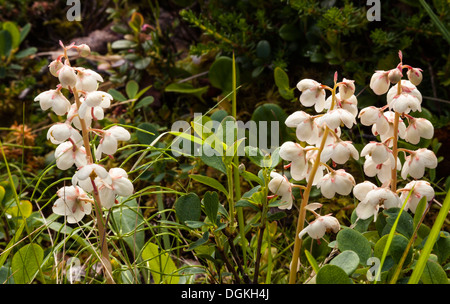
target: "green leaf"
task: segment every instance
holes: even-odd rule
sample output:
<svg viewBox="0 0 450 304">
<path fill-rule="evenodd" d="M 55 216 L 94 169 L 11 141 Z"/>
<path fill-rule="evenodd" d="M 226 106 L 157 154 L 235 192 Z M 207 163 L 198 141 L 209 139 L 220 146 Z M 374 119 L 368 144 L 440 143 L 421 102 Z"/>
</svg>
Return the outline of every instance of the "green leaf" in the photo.
<svg viewBox="0 0 450 304">
<path fill-rule="evenodd" d="M 15 253 L 12 259 L 11 267 L 13 274 L 14 280 L 16 284 L 27 284 L 32 282 L 39 270 L 43 261 L 44 255 L 44 251 L 39 245 L 35 244 L 28 244 L 23 246 L 19 251 Z"/>
<path fill-rule="evenodd" d="M 442 34 L 443 36 L 447 41 L 450 45 L 450 33 L 444 23 L 443 24 L 437 15 L 436 17 L 436 15 L 431 8 L 426 2 L 425 0 L 419 0 L 421 4 L 429 15 L 432 21 L 436 26 Z"/>
<path fill-rule="evenodd" d="M 7 31 L 11 34 L 12 44 L 12 49 L 16 49 L 19 46 L 20 42 L 20 32 L 18 27 L 13 22 L 9 21 L 3 23 L 3 29 Z"/>
<path fill-rule="evenodd" d="M 145 242 L 145 232 L 141 229 L 144 222 L 143 216 L 136 201 L 136 199 L 132 199 L 112 209 L 112 217 L 114 225 L 114 230 L 117 236 L 125 241 L 133 253 L 137 255 L 143 247 Z"/>
<path fill-rule="evenodd" d="M 4 187 L 2 186 L 0 186 L 0 203 L 1 205 L 6 192 Z"/>
<path fill-rule="evenodd" d="M 270 43 L 266 40 L 262 40 L 260 41 L 259 41 L 256 47 L 256 56 L 259 58 L 266 59 L 270 56 L 271 52 L 271 48 Z"/>
<path fill-rule="evenodd" d="M 129 22 L 128 21 L 129 26 L 133 29 L 134 32 L 140 32 L 142 27 L 144 24 L 144 20 L 143 15 L 137 12 L 133 12 Z"/>
<path fill-rule="evenodd" d="M 283 24 L 280 28 L 279 30 L 279 34 L 282 39 L 288 41 L 293 41 L 297 40 L 301 38 L 301 31 L 299 31 L 298 27 L 292 24 Z"/>
<path fill-rule="evenodd" d="M 206 231 L 201 238 L 200 238 L 196 241 L 190 244 L 186 251 L 189 251 L 194 249 L 204 244 L 208 241 L 209 237 L 209 233 L 210 232 Z"/>
<path fill-rule="evenodd" d="M 154 102 L 154 97 L 152 96 L 146 96 L 139 101 L 135 107 L 135 109 L 144 108 L 150 105 Z"/>
<path fill-rule="evenodd" d="M 122 93 L 115 89 L 109 89 L 108 92 L 113 98 L 115 100 L 119 100 L 117 101 L 123 102 L 128 100 Z"/>
<path fill-rule="evenodd" d="M 186 221 L 199 221 L 201 214 L 201 203 L 199 197 L 194 193 L 190 193 L 179 197 L 175 203 L 175 208 L 176 214 L 180 223 L 185 224 Z"/>
<path fill-rule="evenodd" d="M 317 261 L 315 259 L 308 250 L 304 250 L 306 251 L 304 252 L 307 259 L 310 264 L 315 272 L 318 273 L 320 269 L 319 268 Z"/>
<path fill-rule="evenodd" d="M 275 83 L 281 96 L 282 97 L 287 100 L 292 100 L 294 97 L 293 89 L 290 88 L 289 79 L 289 78 L 285 71 L 279 67 L 276 67 L 274 71 L 274 77 Z"/>
<path fill-rule="evenodd" d="M 402 234 L 409 239 L 413 234 L 414 232 L 413 219 L 410 214 L 406 212 L 402 212 L 399 218 L 397 223 L 396 232 Z M 392 208 L 383 211 L 383 215 L 387 216 L 386 219 L 386 224 L 383 229 L 381 235 L 389 234 L 397 218 L 401 208 Z"/>
<path fill-rule="evenodd" d="M 170 284 L 176 284 L 179 282 L 179 278 L 177 274 L 178 269 L 168 253 L 166 252 L 160 252 L 158 245 L 155 244 L 150 241 L 146 243 L 144 248 L 142 252 L 142 257 L 149 267 L 155 284 L 159 284 L 163 283 Z"/>
<path fill-rule="evenodd" d="M 0 56 L 8 56 L 12 49 L 12 37 L 9 31 L 3 30 L 1 30 L 0 33 Z"/>
<path fill-rule="evenodd" d="M 31 29 L 31 24 L 29 23 L 28 22 L 25 26 L 24 25 L 20 31 L 20 43 L 22 43 L 30 31 Z"/>
<path fill-rule="evenodd" d="M 422 217 L 422 215 L 423 215 L 427 205 L 427 199 L 425 196 L 421 198 L 416 208 L 413 220 L 413 227 L 415 230 L 418 224 L 419 224 Z"/>
<path fill-rule="evenodd" d="M 189 94 L 193 95 L 199 99 L 201 101 L 205 101 L 202 97 L 202 95 L 208 91 L 208 86 L 206 86 L 198 88 L 193 87 L 193 85 L 189 83 L 184 82 L 182 83 L 172 83 L 168 85 L 165 89 L 166 92 L 171 92 L 185 94 Z"/>
<path fill-rule="evenodd" d="M 227 173 L 226 167 L 224 163 L 223 162 L 222 157 L 218 155 L 214 155 L 208 156 L 206 154 L 202 153 L 202 154 L 200 157 L 201 160 L 208 166 L 216 169 L 225 174 Z"/>
<path fill-rule="evenodd" d="M 228 192 L 222 184 L 216 180 L 216 179 L 201 175 L 189 175 L 190 178 L 194 179 L 194 180 L 209 186 L 213 188 L 222 192 L 228 196 Z"/>
<path fill-rule="evenodd" d="M 139 90 L 139 85 L 135 80 L 131 80 L 127 82 L 126 87 L 126 93 L 129 99 L 134 99 Z"/>
<path fill-rule="evenodd" d="M 203 203 L 205 208 L 205 213 L 212 223 L 215 223 L 217 217 L 219 205 L 220 204 L 219 199 L 217 192 L 213 192 L 210 191 L 206 192 L 203 199 Z"/>
<path fill-rule="evenodd" d="M 250 207 L 256 211 L 260 211 L 260 209 L 255 205 L 247 200 L 243 199 L 242 199 L 237 202 L 236 201 L 235 207 Z"/>
<path fill-rule="evenodd" d="M 360 260 L 358 254 L 351 250 L 345 250 L 337 256 L 330 261 L 330 265 L 335 265 L 341 268 L 345 271 L 347 275 L 351 275 L 357 268 L 360 262 Z"/>
<path fill-rule="evenodd" d="M 286 213 L 282 211 L 279 212 L 271 213 L 268 214 L 267 219 L 270 221 L 274 221 L 279 220 L 285 217 L 286 217 Z"/>
<path fill-rule="evenodd" d="M 393 236 L 387 255 L 387 256 L 391 256 L 395 263 L 397 263 L 400 261 L 403 254 L 407 247 L 409 240 L 401 234 L 397 234 Z M 389 236 L 385 235 L 377 242 L 374 248 L 374 256 L 381 259 Z M 405 265 L 409 264 L 412 258 L 412 250 L 410 247 L 406 258 L 404 264 Z"/>
<path fill-rule="evenodd" d="M 317 274 L 316 281 L 317 284 L 351 284 L 351 281 L 345 271 L 341 268 L 335 265 L 327 264 L 322 267 Z"/>
<path fill-rule="evenodd" d="M 141 58 L 135 61 L 134 60 L 134 65 L 136 69 L 141 70 L 145 69 L 150 63 L 151 61 L 151 57 L 143 57 L 145 58 Z"/>
<path fill-rule="evenodd" d="M 135 47 L 136 47 L 136 43 L 132 41 L 122 39 L 124 40 L 117 40 L 112 43 L 111 46 L 112 49 L 129 49 Z"/>
<path fill-rule="evenodd" d="M 150 145 L 159 135 L 158 129 L 157 128 L 154 124 L 148 123 L 142 123 L 137 126 L 138 130 L 136 131 L 136 135 L 138 140 L 140 144 Z"/>
<path fill-rule="evenodd" d="M 17 217 L 21 217 L 25 219 L 29 217 L 31 215 L 32 211 L 32 205 L 30 201 L 26 200 L 22 200 L 19 202 L 19 206 L 15 205 L 12 206 L 7 209 L 6 212 L 8 214 L 13 218 Z"/>
<path fill-rule="evenodd" d="M 369 241 L 359 232 L 355 230 L 349 228 L 345 228 L 339 232 L 336 237 L 339 250 L 342 252 L 346 250 L 351 250 L 355 252 L 358 256 L 361 264 L 365 264 L 367 260 L 371 255 L 371 246 Z"/>
<path fill-rule="evenodd" d="M 27 57 L 36 53 L 37 52 L 37 48 L 35 47 L 29 47 L 15 54 L 15 58 L 17 59 L 21 59 Z"/>
<path fill-rule="evenodd" d="M 426 263 L 424 270 L 420 279 L 424 284 L 449 284 L 449 282 L 446 273 L 440 265 L 434 261 L 428 260 Z"/>
<path fill-rule="evenodd" d="M 208 74 L 211 85 L 222 90 L 226 94 L 227 94 L 233 91 L 232 79 L 233 75 L 233 60 L 228 57 L 222 56 L 217 58 L 211 66 Z M 237 77 L 236 83 L 239 84 L 239 69 L 236 69 L 236 79 Z"/>
</svg>

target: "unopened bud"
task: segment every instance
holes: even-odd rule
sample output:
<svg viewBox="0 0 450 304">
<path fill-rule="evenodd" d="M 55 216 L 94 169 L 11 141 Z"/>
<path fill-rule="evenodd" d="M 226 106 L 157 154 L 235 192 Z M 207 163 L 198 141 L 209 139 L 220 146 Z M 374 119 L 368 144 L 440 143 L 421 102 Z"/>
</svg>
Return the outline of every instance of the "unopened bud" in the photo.
<svg viewBox="0 0 450 304">
<path fill-rule="evenodd" d="M 390 70 L 388 75 L 389 81 L 393 84 L 397 84 L 401 79 L 403 75 L 402 74 L 401 70 L 400 70 L 397 68 L 395 69 Z"/>
<path fill-rule="evenodd" d="M 412 68 L 407 70 L 407 76 L 410 82 L 415 85 L 417 86 L 418 85 L 421 83 L 423 77 L 421 72 L 423 71 L 419 68 Z"/>
<path fill-rule="evenodd" d="M 58 71 L 65 65 L 58 59 L 51 62 L 48 67 L 50 72 L 53 76 L 58 77 Z"/>
<path fill-rule="evenodd" d="M 86 57 L 90 55 L 91 51 L 89 46 L 85 44 L 80 44 L 82 45 L 77 46 L 77 48 L 76 48 L 78 52 L 81 57 Z"/>
</svg>

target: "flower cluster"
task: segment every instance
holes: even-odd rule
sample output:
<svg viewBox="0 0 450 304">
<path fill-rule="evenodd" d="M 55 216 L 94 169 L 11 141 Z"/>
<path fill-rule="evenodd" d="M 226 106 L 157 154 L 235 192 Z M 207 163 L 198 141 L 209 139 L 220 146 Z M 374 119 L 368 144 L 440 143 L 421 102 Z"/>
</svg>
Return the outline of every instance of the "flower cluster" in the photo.
<svg viewBox="0 0 450 304">
<path fill-rule="evenodd" d="M 290 175 L 294 181 L 307 180 L 309 187 L 314 186 L 320 189 L 323 196 L 329 199 L 333 198 L 336 194 L 349 196 L 355 183 L 354 177 L 343 169 L 334 169 L 339 165 L 345 164 L 350 158 L 359 159 L 359 154 L 352 142 L 341 139 L 341 127 L 351 128 L 356 122 L 356 117 L 358 113 L 354 81 L 343 78 L 342 82 L 337 82 L 337 74 L 335 74 L 334 87 L 329 87 L 311 79 L 303 79 L 297 84 L 297 88 L 301 91 L 300 102 L 305 107 L 314 107 L 318 115 L 311 115 L 303 111 L 296 111 L 287 118 L 285 123 L 288 127 L 295 128 L 296 136 L 300 143 L 290 141 L 283 143 L 280 149 L 280 157 L 290 163 L 284 169 L 290 169 Z M 337 219 L 329 215 L 321 216 L 314 212 L 306 205 L 306 209 L 315 214 L 316 220 L 312 222 L 298 234 L 300 238 L 307 232 L 312 238 L 319 239 L 329 230 L 337 232 L 340 227 Z M 289 182 L 287 178 L 277 173 L 272 173 L 272 179 L 268 187 L 272 192 L 281 197 L 282 207 L 291 209 L 292 204 L 292 187 L 297 186 Z M 332 93 L 327 99 L 326 95 L 327 89 Z"/>
<path fill-rule="evenodd" d="M 397 171 L 401 171 L 401 177 L 405 180 L 409 177 L 419 179 L 424 176 L 425 168 L 437 168 L 437 158 L 433 152 L 424 148 L 413 150 L 398 148 L 397 143 L 399 138 L 414 145 L 418 144 L 421 138 L 432 139 L 434 131 L 433 126 L 426 118 L 416 118 L 410 115 L 411 112 L 421 111 L 422 96 L 416 86 L 422 82 L 422 70 L 403 64 L 402 52 L 399 52 L 400 63 L 395 68 L 388 71 L 376 71 L 371 78 L 370 87 L 376 95 L 386 94 L 387 105 L 380 108 L 372 106 L 362 109 L 359 114 L 360 122 L 366 126 L 372 126 L 372 134 L 380 137 L 380 142 L 373 141 L 366 145 L 361 152 L 361 156 L 365 157 L 364 168 L 365 174 L 370 177 L 376 177 L 383 185 L 379 188 L 369 181 L 356 185 L 353 191 L 355 196 L 360 202 L 356 209 L 358 217 L 362 219 L 366 219 L 373 215 L 375 220 L 379 207 L 387 209 L 394 207 L 401 207 L 409 192 L 414 190 L 407 203 L 406 208 L 414 213 L 420 198 L 424 196 L 430 201 L 434 196 L 434 190 L 427 181 L 412 181 L 403 188 L 396 191 L 397 183 Z M 405 153 L 405 160 L 402 166 L 398 156 L 399 151 Z M 407 80 L 403 78 L 403 69 L 407 69 Z M 397 192 L 401 193 L 400 198 Z"/>
<path fill-rule="evenodd" d="M 90 132 L 94 132 L 101 139 L 95 151 L 96 161 L 100 160 L 103 154 L 111 157 L 118 150 L 118 141 L 126 141 L 130 139 L 130 134 L 124 127 L 116 126 L 104 130 L 91 128 L 94 121 L 104 119 L 104 110 L 110 106 L 112 98 L 110 94 L 98 90 L 98 83 L 103 81 L 102 76 L 93 70 L 71 66 L 67 56 L 67 50 L 73 48 L 77 50 L 80 56 L 84 57 L 90 54 L 90 49 L 86 44 L 65 46 L 61 43 L 65 53 L 50 63 L 49 68 L 51 74 L 59 79 L 59 85 L 54 89 L 40 93 L 35 99 L 44 111 L 50 109 L 58 116 L 66 115 L 65 122 L 55 124 L 48 129 L 47 137 L 52 143 L 58 145 L 55 151 L 56 166 L 62 170 L 67 170 L 75 166 L 77 170 L 72 179 L 73 186 L 65 186 L 57 191 L 58 198 L 54 204 L 53 212 L 59 215 L 67 216 L 68 223 L 75 223 L 81 221 L 85 214 L 90 214 L 92 208 L 91 203 L 96 202 L 108 210 L 116 203 L 116 196 L 130 196 L 133 192 L 133 185 L 124 170 L 119 168 L 113 168 L 108 171 L 102 166 L 94 163 L 90 145 Z M 75 102 L 71 103 L 65 95 L 63 89 L 72 94 Z"/>
</svg>

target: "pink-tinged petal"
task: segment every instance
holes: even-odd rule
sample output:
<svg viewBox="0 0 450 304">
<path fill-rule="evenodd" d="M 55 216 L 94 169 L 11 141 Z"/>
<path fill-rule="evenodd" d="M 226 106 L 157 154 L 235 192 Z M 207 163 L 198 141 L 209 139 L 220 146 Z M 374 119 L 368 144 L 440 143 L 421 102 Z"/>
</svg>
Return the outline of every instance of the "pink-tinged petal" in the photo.
<svg viewBox="0 0 450 304">
<path fill-rule="evenodd" d="M 364 181 L 366 182 L 360 183 L 354 186 L 353 191 L 354 196 L 360 201 L 363 201 L 366 197 L 369 192 L 377 188 L 378 187 L 374 184 L 368 181 Z"/>
</svg>

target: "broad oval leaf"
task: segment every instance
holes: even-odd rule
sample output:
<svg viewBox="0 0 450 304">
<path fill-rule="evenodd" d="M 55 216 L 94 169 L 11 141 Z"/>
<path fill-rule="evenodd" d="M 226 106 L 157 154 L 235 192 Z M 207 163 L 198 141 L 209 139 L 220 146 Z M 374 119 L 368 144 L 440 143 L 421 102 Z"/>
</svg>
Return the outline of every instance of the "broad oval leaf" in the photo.
<svg viewBox="0 0 450 304">
<path fill-rule="evenodd" d="M 322 267 L 317 274 L 316 281 L 317 284 L 351 284 L 351 280 L 343 269 L 335 265 L 327 264 Z"/>
<path fill-rule="evenodd" d="M 27 244 L 14 254 L 11 265 L 12 270 L 15 283 L 18 284 L 26 284 L 31 283 L 39 270 L 41 266 L 44 256 L 44 251 L 39 245 L 35 244 Z"/>
<path fill-rule="evenodd" d="M 199 221 L 201 214 L 201 203 L 199 197 L 194 193 L 190 193 L 179 197 L 175 203 L 175 208 L 176 214 L 180 223 L 185 224 L 186 221 Z"/>
<path fill-rule="evenodd" d="M 349 228 L 345 228 L 339 232 L 336 237 L 339 250 L 342 252 L 347 250 L 351 250 L 355 252 L 358 256 L 360 261 L 360 264 L 364 264 L 371 255 L 371 246 L 368 240 L 359 232 L 355 230 Z"/>
</svg>

